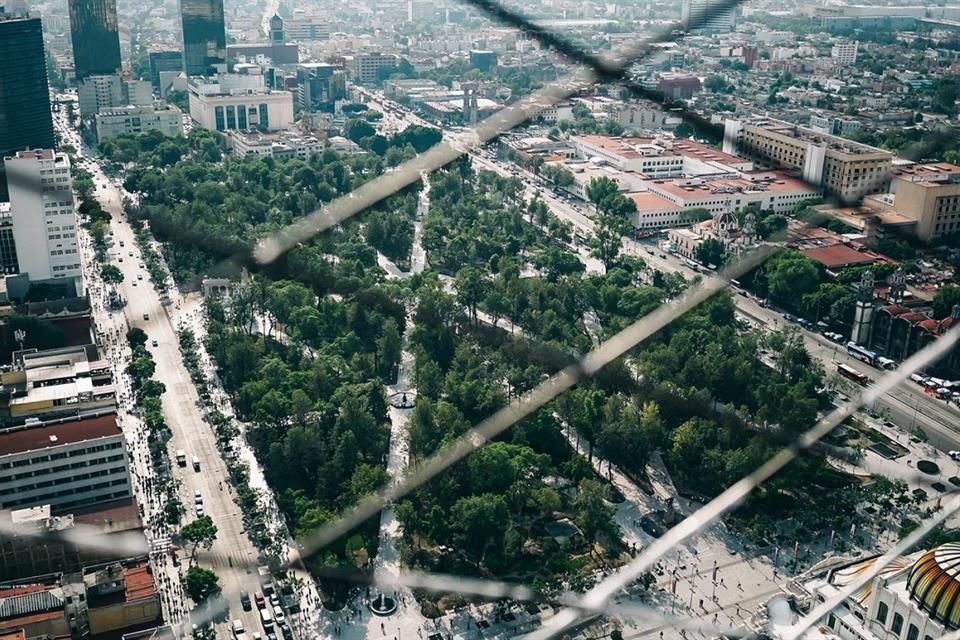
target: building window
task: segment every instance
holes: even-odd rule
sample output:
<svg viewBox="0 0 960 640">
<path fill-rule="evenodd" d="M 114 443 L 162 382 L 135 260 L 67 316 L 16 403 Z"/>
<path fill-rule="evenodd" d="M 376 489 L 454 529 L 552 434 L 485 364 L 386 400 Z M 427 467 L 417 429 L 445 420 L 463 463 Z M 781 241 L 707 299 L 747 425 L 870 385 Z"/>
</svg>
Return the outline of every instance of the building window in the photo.
<svg viewBox="0 0 960 640">
<path fill-rule="evenodd" d="M 217 131 L 222 131 L 225 129 L 224 112 L 223 107 L 217 105 L 214 110 L 215 115 L 216 127 Z"/>
<path fill-rule="evenodd" d="M 917 640 L 919 636 L 919 628 L 911 623 L 908 627 L 907 640 Z"/>
<path fill-rule="evenodd" d="M 888 613 L 888 607 L 886 603 L 881 602 L 878 607 L 877 616 L 877 621 L 881 623 L 881 624 L 885 624 L 887 619 Z"/>
<path fill-rule="evenodd" d="M 265 103 L 259 103 L 259 123 L 261 128 L 265 129 L 269 129 L 269 118 L 268 105 Z"/>
<path fill-rule="evenodd" d="M 836 629 L 836 620 L 835 616 L 831 613 L 828 617 L 827 625 L 832 629 Z"/>
<path fill-rule="evenodd" d="M 902 630 L 902 626 L 904 621 L 902 616 L 898 613 L 894 613 L 893 622 L 891 627 L 891 631 L 898 636 Z"/>
<path fill-rule="evenodd" d="M 226 107 L 226 122 L 228 130 L 234 130 L 237 128 L 235 108 L 232 104 Z"/>
<path fill-rule="evenodd" d="M 242 130 L 246 130 L 248 126 L 247 123 L 247 108 L 243 105 L 237 105 L 238 128 Z"/>
</svg>

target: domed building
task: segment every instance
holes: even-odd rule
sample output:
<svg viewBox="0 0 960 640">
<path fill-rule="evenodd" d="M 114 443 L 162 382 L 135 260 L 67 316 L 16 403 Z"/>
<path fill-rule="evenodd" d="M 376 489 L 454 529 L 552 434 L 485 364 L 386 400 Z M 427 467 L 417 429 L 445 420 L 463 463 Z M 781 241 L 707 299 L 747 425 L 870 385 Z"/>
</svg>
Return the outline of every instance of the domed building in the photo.
<svg viewBox="0 0 960 640">
<path fill-rule="evenodd" d="M 933 640 L 960 628 L 960 543 L 949 543 L 930 550 L 917 552 L 897 559 L 857 593 L 848 599 L 822 622 L 821 631 L 834 634 L 845 640 Z M 869 571 L 879 557 L 874 557 L 835 570 L 805 585 L 812 597 L 812 607 L 822 603 Z"/>
</svg>

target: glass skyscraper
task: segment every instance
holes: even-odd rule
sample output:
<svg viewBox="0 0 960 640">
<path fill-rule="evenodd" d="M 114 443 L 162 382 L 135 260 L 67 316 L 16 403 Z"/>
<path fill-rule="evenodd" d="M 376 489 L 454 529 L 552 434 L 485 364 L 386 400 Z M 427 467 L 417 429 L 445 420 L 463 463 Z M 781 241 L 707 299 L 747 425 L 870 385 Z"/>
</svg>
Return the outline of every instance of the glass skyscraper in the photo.
<svg viewBox="0 0 960 640">
<path fill-rule="evenodd" d="M 214 65 L 226 64 L 226 45 L 223 0 L 180 0 L 183 40 L 184 71 L 189 76 L 212 75 Z"/>
<path fill-rule="evenodd" d="M 25 149 L 55 149 L 56 141 L 52 120 L 41 21 L 40 17 L 17 16 L 0 13 L 0 166 L 3 158 Z"/>
<path fill-rule="evenodd" d="M 78 81 L 92 75 L 108 75 L 120 73 L 121 61 L 116 0 L 68 0 L 76 77 Z"/>
</svg>

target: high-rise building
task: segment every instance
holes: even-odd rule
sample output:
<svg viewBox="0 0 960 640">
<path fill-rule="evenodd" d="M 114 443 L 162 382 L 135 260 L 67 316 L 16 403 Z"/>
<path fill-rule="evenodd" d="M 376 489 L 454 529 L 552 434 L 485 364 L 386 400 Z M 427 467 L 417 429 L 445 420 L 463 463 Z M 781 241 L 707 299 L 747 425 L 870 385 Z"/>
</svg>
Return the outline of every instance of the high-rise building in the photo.
<svg viewBox="0 0 960 640">
<path fill-rule="evenodd" d="M 298 85 L 297 97 L 300 108 L 307 112 L 333 112 L 336 100 L 343 100 L 346 96 L 346 73 L 341 66 L 324 63 L 304 63 L 299 65 L 297 73 Z"/>
<path fill-rule="evenodd" d="M 9 202 L 0 202 L 0 274 L 7 275 L 14 275 L 20 273 L 16 250 L 15 239 L 13 233 L 13 220 Z"/>
<path fill-rule="evenodd" d="M 285 41 L 284 37 L 283 20 L 279 15 L 275 14 L 270 20 L 270 40 L 271 44 L 283 44 Z"/>
<path fill-rule="evenodd" d="M 76 78 L 79 81 L 90 75 L 101 75 L 118 73 L 121 67 L 121 59 L 118 30 L 117 5 L 115 0 L 68 0 Z"/>
<path fill-rule="evenodd" d="M 346 63 L 346 67 L 355 83 L 362 84 L 372 84 L 378 80 L 382 71 L 395 69 L 400 64 L 401 58 L 395 54 L 386 54 L 378 52 L 369 52 L 344 57 Z"/>
<path fill-rule="evenodd" d="M 39 17 L 29 17 L 25 14 L 7 14 L 0 10 L 0 159 L 29 148 L 53 148 L 56 143 L 51 113 L 41 21 Z"/>
<path fill-rule="evenodd" d="M 736 18 L 735 4 L 719 2 L 715 0 L 683 0 L 681 7 L 681 21 L 687 30 L 696 32 L 727 33 L 734 30 Z"/>
<path fill-rule="evenodd" d="M 111 75 L 89 75 L 78 82 L 77 92 L 81 118 L 85 120 L 91 120 L 103 109 L 121 106 L 125 104 L 123 93 L 123 81 L 119 75 L 113 74 Z"/>
<path fill-rule="evenodd" d="M 164 71 L 183 71 L 183 53 L 180 51 L 154 51 L 149 54 L 151 81 L 155 90 L 160 91 L 160 73 Z"/>
<path fill-rule="evenodd" d="M 839 66 L 850 66 L 856 63 L 858 52 L 858 41 L 848 43 L 840 43 L 833 45 L 831 52 L 831 56 Z"/>
<path fill-rule="evenodd" d="M 115 75 L 90 75 L 79 82 L 77 91 L 81 117 L 85 120 L 92 120 L 102 111 L 131 105 L 136 106 L 151 106 L 153 102 L 152 84 L 144 80 L 125 79 Z"/>
<path fill-rule="evenodd" d="M 497 56 L 496 52 L 488 50 L 482 50 L 476 49 L 470 51 L 469 55 L 470 65 L 484 72 L 490 72 L 496 69 L 497 63 Z"/>
<path fill-rule="evenodd" d="M 216 72 L 215 65 L 226 65 L 226 44 L 223 0 L 181 0 L 180 4 L 183 36 L 184 71 L 190 76 L 212 75 Z"/>
<path fill-rule="evenodd" d="M 77 217 L 74 208 L 70 163 L 66 154 L 45 149 L 18 152 L 4 160 L 9 188 L 14 237 L 16 243 L 20 273 L 27 273 L 31 282 L 58 280 L 81 277 L 80 258 L 77 239 Z"/>
<path fill-rule="evenodd" d="M 330 25 L 326 18 L 314 16 L 301 16 L 283 21 L 285 41 L 296 41 L 300 42 L 321 41 L 329 40 L 330 36 Z"/>
</svg>

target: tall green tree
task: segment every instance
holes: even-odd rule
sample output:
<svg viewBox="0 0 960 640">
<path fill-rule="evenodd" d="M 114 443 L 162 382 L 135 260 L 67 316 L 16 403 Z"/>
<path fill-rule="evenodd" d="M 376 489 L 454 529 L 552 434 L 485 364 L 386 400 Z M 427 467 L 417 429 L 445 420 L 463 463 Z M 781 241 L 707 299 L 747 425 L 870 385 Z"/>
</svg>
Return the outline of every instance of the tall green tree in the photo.
<svg viewBox="0 0 960 640">
<path fill-rule="evenodd" d="M 586 188 L 586 193 L 590 202 L 594 204 L 597 213 L 606 212 L 606 207 L 613 197 L 619 194 L 619 186 L 615 180 L 606 176 L 600 176 L 592 179 L 588 184 Z"/>
<path fill-rule="evenodd" d="M 939 319 L 949 316 L 952 312 L 954 306 L 960 303 L 960 287 L 956 286 L 949 286 L 940 288 L 935 295 L 933 302 L 933 313 L 934 317 Z"/>
<path fill-rule="evenodd" d="M 197 550 L 200 546 L 208 550 L 212 547 L 217 535 L 218 530 L 209 515 L 200 516 L 199 518 L 181 528 L 181 536 L 187 541 L 193 544 L 191 552 L 190 563 L 194 562 Z"/>
<path fill-rule="evenodd" d="M 183 580 L 184 590 L 193 601 L 198 604 L 202 603 L 221 592 L 221 588 L 218 576 L 212 571 L 196 566 L 191 566 L 187 571 Z"/>
</svg>

